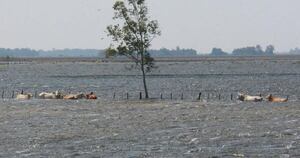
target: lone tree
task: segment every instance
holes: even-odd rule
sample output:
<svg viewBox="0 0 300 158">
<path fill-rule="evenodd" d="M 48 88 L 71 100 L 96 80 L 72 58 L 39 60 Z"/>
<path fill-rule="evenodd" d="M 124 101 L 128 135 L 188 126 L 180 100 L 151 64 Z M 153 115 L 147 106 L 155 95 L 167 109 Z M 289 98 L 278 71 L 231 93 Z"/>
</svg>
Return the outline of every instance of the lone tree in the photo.
<svg viewBox="0 0 300 158">
<path fill-rule="evenodd" d="M 112 25 L 107 26 L 108 36 L 112 37 L 113 42 L 110 46 L 106 51 L 106 56 L 125 56 L 131 59 L 142 72 L 144 89 L 145 93 L 145 98 L 149 98 L 146 81 L 146 73 L 151 71 L 152 68 L 154 68 L 154 59 L 150 55 L 148 51 L 149 48 L 153 39 L 161 34 L 156 20 L 150 20 L 148 13 L 148 9 L 145 3 L 145 0 L 126 0 L 126 4 L 124 0 L 117 0 L 114 5 L 113 8 L 115 12 L 115 16 L 113 18 L 117 23 Z"/>
</svg>

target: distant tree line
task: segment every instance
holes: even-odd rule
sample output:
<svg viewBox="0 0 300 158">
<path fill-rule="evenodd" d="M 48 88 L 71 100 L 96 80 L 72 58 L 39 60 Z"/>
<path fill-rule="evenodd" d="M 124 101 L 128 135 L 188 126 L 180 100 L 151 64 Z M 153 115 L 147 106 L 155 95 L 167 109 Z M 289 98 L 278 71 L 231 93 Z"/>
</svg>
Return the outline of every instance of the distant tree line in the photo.
<svg viewBox="0 0 300 158">
<path fill-rule="evenodd" d="M 268 45 L 264 51 L 260 45 L 256 45 L 258 46 L 251 46 L 242 48 L 234 49 L 232 53 L 230 54 L 226 52 L 219 48 L 213 48 L 211 54 L 209 55 L 216 56 L 224 56 L 228 55 L 241 56 L 259 56 L 274 55 L 274 53 L 275 47 L 272 45 Z"/>
<path fill-rule="evenodd" d="M 62 49 L 42 50 L 36 50 L 28 48 L 16 48 L 14 49 L 0 48 L 0 57 L 94 57 L 105 58 L 105 50 L 91 49 Z M 264 51 L 260 45 L 256 46 L 252 46 L 241 48 L 235 49 L 230 53 L 224 51 L 220 48 L 213 48 L 209 55 L 214 56 L 226 56 L 230 55 L 237 56 L 257 56 L 274 55 L 275 46 L 271 45 L 267 46 Z M 192 49 L 182 49 L 178 47 L 176 49 L 172 49 L 162 48 L 158 50 L 149 50 L 150 55 L 153 57 L 191 57 L 199 55 L 196 50 Z M 294 48 L 289 51 L 288 54 L 300 54 L 300 48 Z"/>
<path fill-rule="evenodd" d="M 0 57 L 35 57 L 39 56 L 39 53 L 35 50 L 33 50 L 28 48 L 24 48 L 18 49 L 20 48 L 12 49 L 0 48 Z"/>
<path fill-rule="evenodd" d="M 0 57 L 104 57 L 104 50 L 90 49 L 61 49 L 43 50 L 35 50 L 27 48 L 23 48 L 19 49 L 20 48 L 12 49 L 0 48 Z"/>
<path fill-rule="evenodd" d="M 228 55 L 228 53 L 223 51 L 221 48 L 213 48 L 211 54 L 209 55 L 216 56 L 224 56 Z"/>
<path fill-rule="evenodd" d="M 91 49 L 53 49 L 51 50 L 46 51 L 42 50 L 38 51 L 40 57 L 102 57 L 103 59 L 104 55 L 104 51 L 103 50 Z"/>
<path fill-rule="evenodd" d="M 299 54 L 300 54 L 300 49 L 298 48 L 294 48 L 296 49 L 291 49 L 289 52 L 289 54 L 296 54 L 294 55 Z"/>
<path fill-rule="evenodd" d="M 175 48 L 177 49 L 172 49 L 162 48 L 158 50 L 149 50 L 150 55 L 153 57 L 185 57 L 196 56 L 198 55 L 196 50 L 192 49 L 182 49 L 179 47 Z"/>
<path fill-rule="evenodd" d="M 27 48 L 18 49 L 10 49 L 0 48 L 0 57 L 94 57 L 105 58 L 105 50 L 89 49 L 62 49 L 42 50 L 35 50 Z M 193 49 L 181 49 L 178 47 L 175 49 L 170 49 L 162 48 L 158 50 L 149 50 L 150 55 L 154 57 L 180 57 L 197 56 L 197 51 Z"/>
<path fill-rule="evenodd" d="M 273 45 L 270 45 L 266 47 L 265 51 L 263 51 L 262 47 L 259 45 L 258 45 L 254 47 L 249 47 L 241 48 L 233 50 L 232 54 L 234 55 L 241 56 L 239 55 L 244 56 L 242 55 L 246 56 L 249 55 L 251 56 L 252 55 L 256 56 L 263 55 L 274 55 L 274 51 L 275 49 Z"/>
</svg>

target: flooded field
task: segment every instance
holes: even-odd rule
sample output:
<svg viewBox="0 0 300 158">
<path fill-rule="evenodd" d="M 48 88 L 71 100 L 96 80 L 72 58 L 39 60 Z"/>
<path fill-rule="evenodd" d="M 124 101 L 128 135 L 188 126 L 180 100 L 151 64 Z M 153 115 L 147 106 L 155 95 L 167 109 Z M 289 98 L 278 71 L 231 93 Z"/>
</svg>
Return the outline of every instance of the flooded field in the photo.
<svg viewBox="0 0 300 158">
<path fill-rule="evenodd" d="M 154 70 L 148 77 L 149 90 L 151 98 L 158 98 L 162 92 L 165 100 L 153 99 L 146 101 L 138 101 L 138 94 L 142 89 L 141 77 L 137 70 L 132 69 L 133 65 L 129 63 L 88 63 L 84 62 L 56 63 L 35 63 L 0 65 L 0 87 L 4 92 L 4 99 L 0 100 L 0 157 L 284 157 L 300 157 L 300 127 L 299 118 L 300 108 L 299 104 L 300 70 L 300 57 L 299 60 L 245 60 L 241 61 L 233 60 L 190 62 L 163 62 L 157 63 L 158 68 Z M 36 92 L 61 90 L 66 93 L 71 92 L 85 92 L 94 91 L 101 98 L 96 101 L 86 101 L 44 100 L 36 99 L 25 101 L 19 101 L 11 98 L 12 91 L 21 91 L 22 89 L 26 92 Z M 289 102 L 275 104 L 264 101 L 259 103 L 241 102 L 235 99 L 231 100 L 229 96 L 240 91 L 251 93 L 266 95 L 270 93 L 284 97 L 289 96 Z M 208 92 L 212 95 L 221 94 L 221 99 L 212 98 L 207 101 Z M 201 101 L 196 101 L 199 92 L 204 92 Z M 131 95 L 128 101 L 123 97 L 127 92 Z M 168 98 L 170 93 L 174 94 L 174 101 Z M 177 99 L 184 92 L 184 100 Z M 116 93 L 116 99 L 112 98 L 113 93 Z"/>
<path fill-rule="evenodd" d="M 201 102 L 187 102 L 145 101 L 141 102 L 135 101 L 124 102 L 82 101 L 52 101 L 35 100 L 31 101 L 2 101 L 0 108 L 0 157 L 7 157 L 285 157 L 300 157 L 300 125 L 299 117 L 300 109 L 299 102 L 293 102 L 281 104 L 261 103 L 250 103 L 234 102 L 230 103 L 218 102 L 205 103 Z"/>
<path fill-rule="evenodd" d="M 277 58 L 273 60 L 244 60 L 240 61 L 236 60 L 189 62 L 160 62 L 156 64 L 158 68 L 153 70 L 148 76 L 147 80 L 149 89 L 150 97 L 157 98 L 162 94 L 167 97 L 173 92 L 175 98 L 184 93 L 184 99 L 193 99 L 197 96 L 199 92 L 208 93 L 219 93 L 225 96 L 242 91 L 254 94 L 262 93 L 264 95 L 270 93 L 285 96 L 289 95 L 294 100 L 298 98 L 300 84 L 299 80 L 300 76 L 300 56 L 298 60 L 281 60 Z M 12 91 L 19 91 L 24 90 L 31 93 L 45 91 L 50 91 L 61 90 L 65 92 L 94 91 L 103 99 L 112 99 L 113 93 L 120 99 L 128 92 L 131 98 L 138 98 L 138 94 L 143 91 L 142 81 L 139 70 L 138 72 L 131 63 L 87 63 L 81 62 L 63 63 L 47 62 L 35 64 L 37 63 L 18 64 L 0 68 L 0 90 L 5 90 L 5 98 L 10 98 Z"/>
</svg>

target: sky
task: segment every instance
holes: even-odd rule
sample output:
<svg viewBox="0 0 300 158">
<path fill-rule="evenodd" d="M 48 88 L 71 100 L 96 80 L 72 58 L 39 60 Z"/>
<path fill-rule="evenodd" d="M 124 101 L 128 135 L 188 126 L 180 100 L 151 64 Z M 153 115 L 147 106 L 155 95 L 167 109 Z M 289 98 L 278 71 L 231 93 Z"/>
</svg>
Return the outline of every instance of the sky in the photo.
<svg viewBox="0 0 300 158">
<path fill-rule="evenodd" d="M 291 48 L 300 47 L 300 0 L 147 0 L 148 5 L 152 19 L 158 20 L 163 35 L 154 40 L 151 48 L 158 49 L 163 47 L 172 49 L 178 46 L 182 48 L 192 48 L 201 53 L 209 53 L 213 47 L 217 47 L 229 52 L 236 48 L 248 46 L 254 46 L 259 44 L 265 47 L 270 44 L 274 45 L 277 52 L 289 51 Z M 5 48 L 24 48 L 43 49 L 47 50 L 51 49 L 76 48 L 90 48 L 103 49 L 108 47 L 111 42 L 110 38 L 105 35 L 106 26 L 113 23 L 112 17 L 113 11 L 112 6 L 115 0 L 0 0 L 0 47 Z"/>
</svg>

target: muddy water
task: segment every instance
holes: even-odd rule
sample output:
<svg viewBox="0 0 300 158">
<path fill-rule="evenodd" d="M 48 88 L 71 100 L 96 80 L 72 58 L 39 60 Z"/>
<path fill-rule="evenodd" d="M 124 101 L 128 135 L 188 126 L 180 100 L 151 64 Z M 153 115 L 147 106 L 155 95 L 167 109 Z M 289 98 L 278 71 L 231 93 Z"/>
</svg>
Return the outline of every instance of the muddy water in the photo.
<svg viewBox="0 0 300 158">
<path fill-rule="evenodd" d="M 127 102 L 83 101 L 45 101 L 41 100 L 19 101 L 1 101 L 0 112 L 0 157 L 7 157 L 200 157 L 300 157 L 300 145 L 299 102 L 291 102 L 282 104 L 260 103 L 249 103 L 233 102 L 229 103 L 219 102 L 204 103 L 200 102 L 171 102 L 151 101 L 143 102 L 131 101 Z"/>
</svg>

